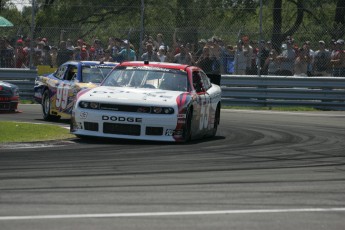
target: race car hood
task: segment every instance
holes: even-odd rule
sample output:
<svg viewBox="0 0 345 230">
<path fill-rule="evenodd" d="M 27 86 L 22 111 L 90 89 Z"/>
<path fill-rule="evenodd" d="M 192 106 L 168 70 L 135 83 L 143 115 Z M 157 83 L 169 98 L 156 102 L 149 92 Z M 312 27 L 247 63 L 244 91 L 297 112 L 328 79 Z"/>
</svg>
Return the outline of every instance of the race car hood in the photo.
<svg viewBox="0 0 345 230">
<path fill-rule="evenodd" d="M 135 88 L 113 87 L 101 86 L 92 89 L 87 92 L 80 97 L 79 100 L 83 100 L 96 102 L 111 103 L 132 104 L 153 105 L 176 105 L 176 98 L 184 92 L 155 89 Z"/>
</svg>

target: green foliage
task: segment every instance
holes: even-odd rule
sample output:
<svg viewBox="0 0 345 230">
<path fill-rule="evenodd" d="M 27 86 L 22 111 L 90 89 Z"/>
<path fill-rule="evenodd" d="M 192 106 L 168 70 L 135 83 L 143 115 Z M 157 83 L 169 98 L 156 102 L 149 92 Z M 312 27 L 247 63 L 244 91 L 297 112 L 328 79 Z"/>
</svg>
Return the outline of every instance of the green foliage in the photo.
<svg viewBox="0 0 345 230">
<path fill-rule="evenodd" d="M 36 141 L 55 140 L 60 140 L 74 137 L 74 135 L 70 134 L 68 129 L 54 125 L 42 124 L 35 124 L 15 122 L 9 122 L 1 121 L 0 126 L 2 132 L 0 132 L 0 143 L 19 142 L 32 142 Z M 35 135 L 32 134 L 34 129 Z"/>
<path fill-rule="evenodd" d="M 145 0 L 145 12 L 144 29 L 146 34 L 154 36 L 158 33 L 163 33 L 168 44 L 172 44 L 172 36 L 175 28 L 179 28 L 178 37 L 185 41 L 195 41 L 201 38 L 209 38 L 215 35 L 233 44 L 243 34 L 249 35 L 252 40 L 259 40 L 259 1 L 255 0 L 194 0 L 190 1 L 180 0 Z M 49 41 L 56 44 L 60 39 L 61 30 L 66 30 L 63 39 L 70 38 L 74 40 L 81 38 L 90 42 L 96 36 L 104 42 L 111 36 L 129 39 L 138 46 L 141 29 L 140 23 L 141 0 L 91 0 L 87 1 L 81 0 L 37 0 L 34 37 L 47 37 Z M 292 36 L 298 41 L 317 41 L 321 39 L 328 40 L 332 37 L 336 3 L 340 0 L 305 0 L 302 1 L 304 9 L 302 22 Z M 5 9 L 0 12 L 17 26 L 13 29 L 9 28 L 2 34 L 13 36 L 20 34 L 29 35 L 31 22 L 31 7 L 24 9 L 22 14 L 12 7 L 6 5 Z M 296 19 L 297 13 L 296 1 L 282 0 L 282 33 L 287 32 L 293 25 Z M 275 0 L 263 0 L 262 38 L 267 40 L 272 38 L 273 14 L 273 4 Z M 339 25 L 341 31 L 344 25 Z"/>
</svg>

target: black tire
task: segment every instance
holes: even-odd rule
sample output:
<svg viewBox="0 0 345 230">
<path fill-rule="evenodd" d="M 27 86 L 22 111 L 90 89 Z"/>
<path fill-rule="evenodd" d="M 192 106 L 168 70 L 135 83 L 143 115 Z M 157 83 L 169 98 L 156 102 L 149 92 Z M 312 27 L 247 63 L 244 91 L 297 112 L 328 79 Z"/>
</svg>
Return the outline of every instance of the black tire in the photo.
<svg viewBox="0 0 345 230">
<path fill-rule="evenodd" d="M 191 107 L 189 110 L 188 108 L 188 111 L 186 115 L 186 120 L 185 127 L 183 132 L 184 142 L 187 142 L 191 140 L 192 134 L 191 128 L 192 126 L 192 119 L 193 115 Z"/>
<path fill-rule="evenodd" d="M 45 90 L 42 97 L 42 111 L 43 119 L 47 121 L 55 121 L 59 119 L 59 117 L 50 114 L 51 103 L 49 95 L 49 91 L 47 90 Z"/>
<path fill-rule="evenodd" d="M 211 137 L 215 137 L 217 132 L 218 127 L 220 122 L 220 105 L 218 104 L 215 114 L 214 121 L 214 127 L 211 134 Z"/>
</svg>

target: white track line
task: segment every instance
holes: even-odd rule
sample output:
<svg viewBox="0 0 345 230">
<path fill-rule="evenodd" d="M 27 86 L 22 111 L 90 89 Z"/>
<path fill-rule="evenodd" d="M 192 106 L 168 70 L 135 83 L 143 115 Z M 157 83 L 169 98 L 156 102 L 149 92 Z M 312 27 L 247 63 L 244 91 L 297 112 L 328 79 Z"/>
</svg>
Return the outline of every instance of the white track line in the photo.
<svg viewBox="0 0 345 230">
<path fill-rule="evenodd" d="M 0 216 L 0 221 L 13 220 L 26 220 L 49 219 L 64 219 L 87 218 L 91 218 L 128 217 L 143 217 L 166 216 L 177 216 L 200 215 L 213 215 L 236 214 L 251 214 L 274 213 L 289 213 L 312 212 L 345 212 L 345 207 L 343 208 L 313 208 L 291 209 L 274 209 L 240 210 L 229 210 L 207 211 L 192 211 L 170 212 L 157 212 L 135 213 L 115 213 L 93 214 L 82 214 L 60 215 L 42 215 L 20 216 Z"/>
</svg>

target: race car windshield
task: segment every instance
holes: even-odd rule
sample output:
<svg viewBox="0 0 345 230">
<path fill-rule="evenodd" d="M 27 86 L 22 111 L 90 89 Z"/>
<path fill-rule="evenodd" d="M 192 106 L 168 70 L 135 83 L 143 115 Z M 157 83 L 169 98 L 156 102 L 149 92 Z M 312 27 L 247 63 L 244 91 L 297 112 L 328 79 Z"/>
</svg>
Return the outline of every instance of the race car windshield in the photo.
<svg viewBox="0 0 345 230">
<path fill-rule="evenodd" d="M 89 66 L 83 66 L 82 69 L 82 82 L 89 83 L 87 82 L 97 83 L 101 83 L 102 81 L 112 69 L 113 68 L 112 66 L 106 67 L 105 66 L 101 68 Z"/>
<path fill-rule="evenodd" d="M 187 91 L 188 87 L 187 74 L 182 71 L 156 70 L 147 69 L 118 69 L 113 71 L 105 80 L 102 84 L 104 86 L 130 87 L 141 88 L 152 88 L 165 90 L 180 91 Z"/>
</svg>

